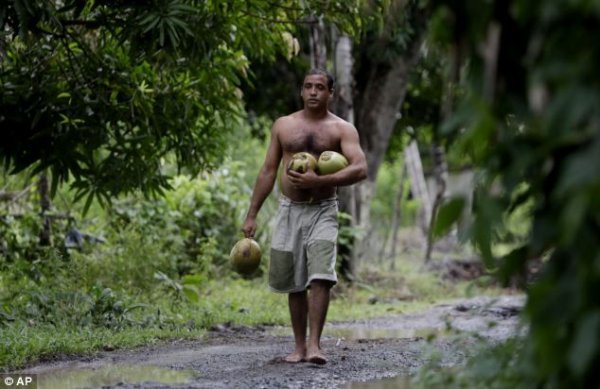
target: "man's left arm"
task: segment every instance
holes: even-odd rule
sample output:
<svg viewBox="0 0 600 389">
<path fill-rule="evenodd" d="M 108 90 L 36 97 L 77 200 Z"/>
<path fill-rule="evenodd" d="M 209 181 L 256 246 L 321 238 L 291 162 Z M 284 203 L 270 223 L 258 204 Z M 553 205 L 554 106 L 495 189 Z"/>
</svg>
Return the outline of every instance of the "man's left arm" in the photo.
<svg viewBox="0 0 600 389">
<path fill-rule="evenodd" d="M 360 145 L 358 132 L 354 126 L 349 123 L 345 123 L 343 128 L 340 142 L 341 146 L 341 152 L 349 162 L 348 166 L 333 174 L 322 176 L 321 177 L 326 180 L 325 186 L 347 186 L 363 180 L 367 178 L 367 164 L 365 155 Z"/>
</svg>

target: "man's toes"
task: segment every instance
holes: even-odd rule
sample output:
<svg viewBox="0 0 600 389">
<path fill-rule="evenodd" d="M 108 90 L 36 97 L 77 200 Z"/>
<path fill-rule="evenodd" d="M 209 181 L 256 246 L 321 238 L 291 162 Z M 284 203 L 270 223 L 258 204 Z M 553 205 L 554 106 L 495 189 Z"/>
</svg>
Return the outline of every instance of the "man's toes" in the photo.
<svg viewBox="0 0 600 389">
<path fill-rule="evenodd" d="M 319 354 L 316 354 L 309 357 L 307 358 L 308 362 L 320 365 L 323 365 L 327 363 L 327 359 L 323 356 Z"/>
<path fill-rule="evenodd" d="M 296 354 L 292 354 L 283 358 L 283 361 L 289 363 L 296 363 L 303 362 L 304 360 L 304 358 L 300 355 Z"/>
</svg>

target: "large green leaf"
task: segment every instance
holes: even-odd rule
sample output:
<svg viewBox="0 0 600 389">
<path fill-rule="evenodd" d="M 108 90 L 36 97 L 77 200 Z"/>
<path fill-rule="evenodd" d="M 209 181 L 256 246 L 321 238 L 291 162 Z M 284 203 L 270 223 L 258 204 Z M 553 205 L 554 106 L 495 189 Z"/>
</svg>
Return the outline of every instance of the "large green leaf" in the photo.
<svg viewBox="0 0 600 389">
<path fill-rule="evenodd" d="M 463 211 L 466 202 L 465 198 L 461 196 L 457 196 L 446 200 L 440 208 L 435 218 L 435 223 L 433 227 L 433 232 L 434 236 L 439 237 L 443 236 L 449 231 L 453 224 L 459 220 Z"/>
</svg>

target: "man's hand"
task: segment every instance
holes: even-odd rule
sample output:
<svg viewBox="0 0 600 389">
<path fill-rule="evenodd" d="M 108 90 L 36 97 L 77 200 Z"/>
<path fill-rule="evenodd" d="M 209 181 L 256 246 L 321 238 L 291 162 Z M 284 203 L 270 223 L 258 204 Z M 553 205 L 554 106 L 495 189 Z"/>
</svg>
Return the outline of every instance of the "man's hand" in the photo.
<svg viewBox="0 0 600 389">
<path fill-rule="evenodd" d="M 246 238 L 253 238 L 256 231 L 256 222 L 255 218 L 247 217 L 243 225 L 242 230 L 243 233 Z"/>
<path fill-rule="evenodd" d="M 320 186 L 320 177 L 313 170 L 309 169 L 305 173 L 301 173 L 291 170 L 287 170 L 287 174 L 290 182 L 295 188 L 300 189 L 310 189 L 315 188 Z"/>
</svg>

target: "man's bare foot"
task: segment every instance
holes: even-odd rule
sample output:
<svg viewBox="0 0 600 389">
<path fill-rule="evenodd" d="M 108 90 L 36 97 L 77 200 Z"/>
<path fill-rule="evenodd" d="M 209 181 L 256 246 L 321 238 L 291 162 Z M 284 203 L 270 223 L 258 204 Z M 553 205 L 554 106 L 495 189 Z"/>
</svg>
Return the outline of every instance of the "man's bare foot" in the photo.
<svg viewBox="0 0 600 389">
<path fill-rule="evenodd" d="M 295 352 L 283 358 L 283 361 L 289 363 L 297 363 L 304 362 L 305 360 L 304 355 L 303 353 Z"/>
<path fill-rule="evenodd" d="M 306 359 L 308 362 L 320 365 L 323 365 L 327 363 L 327 360 L 318 349 L 313 352 L 309 352 Z"/>
</svg>

